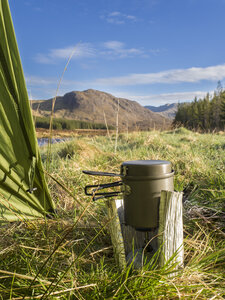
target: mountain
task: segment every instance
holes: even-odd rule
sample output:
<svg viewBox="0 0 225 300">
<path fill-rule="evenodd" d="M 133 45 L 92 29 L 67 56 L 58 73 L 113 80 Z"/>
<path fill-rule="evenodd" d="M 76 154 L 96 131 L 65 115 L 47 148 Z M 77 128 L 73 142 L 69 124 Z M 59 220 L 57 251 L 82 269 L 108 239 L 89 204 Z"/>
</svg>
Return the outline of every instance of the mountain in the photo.
<svg viewBox="0 0 225 300">
<path fill-rule="evenodd" d="M 154 112 L 158 113 L 163 116 L 170 119 L 174 119 L 176 113 L 178 108 L 178 103 L 174 103 L 170 104 L 166 104 L 158 107 L 152 106 L 146 106 L 144 107 Z"/>
<path fill-rule="evenodd" d="M 164 117 L 145 108 L 135 101 L 128 100 L 123 98 L 118 98 L 110 94 L 92 89 L 90 89 L 83 91 L 74 91 L 67 93 L 63 96 L 57 96 L 54 109 L 54 117 L 59 118 L 71 119 L 97 123 L 105 123 L 105 119 L 108 125 L 116 126 L 116 118 L 118 106 L 119 101 L 119 128 L 123 129 L 127 128 L 132 129 L 139 129 L 144 130 L 152 128 L 158 128 L 167 127 L 172 123 L 169 119 Z M 53 99 L 47 100 L 31 100 L 32 106 L 33 114 L 37 116 L 50 116 L 51 112 Z"/>
</svg>

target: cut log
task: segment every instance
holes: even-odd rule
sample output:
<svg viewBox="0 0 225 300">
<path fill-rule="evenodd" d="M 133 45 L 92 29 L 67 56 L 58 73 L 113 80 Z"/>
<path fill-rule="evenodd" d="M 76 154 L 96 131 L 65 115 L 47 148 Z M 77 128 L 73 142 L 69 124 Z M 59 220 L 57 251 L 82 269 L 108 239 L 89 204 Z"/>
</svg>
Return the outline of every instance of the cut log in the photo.
<svg viewBox="0 0 225 300">
<path fill-rule="evenodd" d="M 183 228 L 182 205 L 182 197 L 183 193 L 179 192 L 162 191 L 161 194 L 160 204 L 159 211 L 159 233 L 158 240 L 159 244 L 158 247 L 161 248 L 159 264 L 161 268 L 169 261 L 169 265 L 176 265 L 175 270 L 183 266 L 184 255 L 183 242 Z"/>
<path fill-rule="evenodd" d="M 126 259 L 125 255 L 124 242 L 122 234 L 120 221 L 118 215 L 115 200 L 111 199 L 107 201 L 108 216 L 110 221 L 109 226 L 109 230 L 111 237 L 115 259 L 116 262 L 120 269 L 123 269 L 126 265 Z"/>
</svg>

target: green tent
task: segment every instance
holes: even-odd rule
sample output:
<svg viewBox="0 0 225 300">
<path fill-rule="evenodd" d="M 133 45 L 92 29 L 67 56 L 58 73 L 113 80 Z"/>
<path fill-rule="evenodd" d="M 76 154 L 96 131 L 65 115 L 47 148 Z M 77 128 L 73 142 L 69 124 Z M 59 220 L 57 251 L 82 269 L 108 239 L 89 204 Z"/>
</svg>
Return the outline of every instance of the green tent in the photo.
<svg viewBox="0 0 225 300">
<path fill-rule="evenodd" d="M 30 219 L 44 216 L 54 211 L 54 205 L 50 196 L 45 179 L 37 142 L 31 111 L 20 58 L 15 35 L 9 7 L 7 0 L 0 0 L 0 221 L 6 220 L 10 221 Z"/>
</svg>

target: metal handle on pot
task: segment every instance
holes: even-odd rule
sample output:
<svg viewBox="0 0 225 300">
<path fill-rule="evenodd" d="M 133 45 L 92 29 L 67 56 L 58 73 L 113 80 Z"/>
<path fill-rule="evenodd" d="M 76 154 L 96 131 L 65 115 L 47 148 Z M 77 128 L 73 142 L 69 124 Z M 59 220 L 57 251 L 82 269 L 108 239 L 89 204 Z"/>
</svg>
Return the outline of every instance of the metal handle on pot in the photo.
<svg viewBox="0 0 225 300">
<path fill-rule="evenodd" d="M 102 176 L 118 177 L 123 177 L 123 176 L 122 174 L 110 173 L 106 172 L 90 171 L 83 170 L 82 172 L 85 174 L 89 175 Z"/>
<path fill-rule="evenodd" d="M 122 181 L 119 181 L 115 182 L 106 184 L 90 185 L 85 186 L 85 194 L 93 197 L 93 201 L 99 200 L 99 199 L 112 197 L 116 196 L 121 193 L 122 193 L 121 191 L 109 192 L 103 192 L 97 193 L 97 191 L 107 188 L 113 187 L 120 186 L 123 184 Z M 87 190 L 91 188 L 96 188 L 89 192 Z M 100 196 L 101 197 L 96 197 L 96 196 Z"/>
</svg>

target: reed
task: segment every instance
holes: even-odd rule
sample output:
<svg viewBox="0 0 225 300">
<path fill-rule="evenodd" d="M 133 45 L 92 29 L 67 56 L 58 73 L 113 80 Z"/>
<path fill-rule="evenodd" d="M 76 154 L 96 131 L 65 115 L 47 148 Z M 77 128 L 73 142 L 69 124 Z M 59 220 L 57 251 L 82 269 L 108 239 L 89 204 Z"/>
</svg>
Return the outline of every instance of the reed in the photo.
<svg viewBox="0 0 225 300">
<path fill-rule="evenodd" d="M 119 126 L 119 98 L 117 99 L 117 103 L 116 118 L 116 129 L 115 140 L 115 144 L 114 153 L 118 152 L 117 151 L 118 138 Z"/>
</svg>

